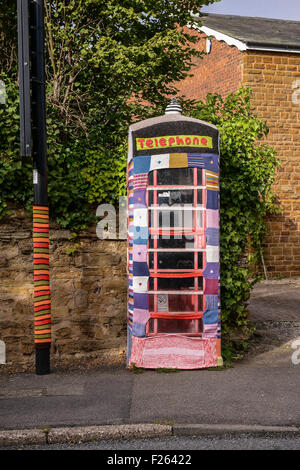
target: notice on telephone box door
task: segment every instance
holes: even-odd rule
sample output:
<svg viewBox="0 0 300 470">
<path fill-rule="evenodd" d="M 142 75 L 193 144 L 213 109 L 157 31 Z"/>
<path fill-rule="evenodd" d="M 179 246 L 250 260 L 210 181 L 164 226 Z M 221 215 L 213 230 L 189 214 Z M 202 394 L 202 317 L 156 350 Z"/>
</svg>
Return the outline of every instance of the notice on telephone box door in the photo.
<svg viewBox="0 0 300 470">
<path fill-rule="evenodd" d="M 168 310 L 168 294 L 159 294 L 157 298 L 157 304 L 158 312 L 167 312 Z"/>
</svg>

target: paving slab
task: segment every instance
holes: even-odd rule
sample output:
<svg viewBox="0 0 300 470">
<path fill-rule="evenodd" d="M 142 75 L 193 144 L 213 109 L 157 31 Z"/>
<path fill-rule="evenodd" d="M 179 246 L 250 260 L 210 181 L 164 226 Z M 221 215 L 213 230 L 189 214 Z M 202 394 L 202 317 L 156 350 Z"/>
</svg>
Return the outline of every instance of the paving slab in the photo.
<svg viewBox="0 0 300 470">
<path fill-rule="evenodd" d="M 128 421 L 128 416 L 131 397 L 131 391 L 132 375 L 124 369 L 110 373 L 100 371 L 78 374 L 69 373 L 63 374 L 51 374 L 47 376 L 37 376 L 33 374 L 28 374 L 18 377 L 15 390 L 13 380 L 8 380 L 6 384 L 3 376 L 0 381 L 0 394 L 7 393 L 7 397 L 2 396 L 0 403 L 0 429 L 19 429 L 40 426 L 66 426 L 123 423 Z M 44 394 L 36 396 L 42 388 Z M 22 380 L 23 376 L 25 388 L 22 388 Z M 38 388 L 33 388 L 33 384 Z"/>
<path fill-rule="evenodd" d="M 176 423 L 241 424 L 280 425 L 300 425 L 299 389 L 300 385 L 300 367 L 288 363 L 283 366 L 274 367 L 249 365 L 245 366 L 241 364 L 231 369 L 220 371 L 207 371 L 181 372 L 174 374 L 166 374 L 163 378 L 154 372 L 147 372 L 135 379 L 130 417 L 131 421 L 138 422 L 147 422 L 154 419 L 158 422 L 169 421 Z"/>
</svg>

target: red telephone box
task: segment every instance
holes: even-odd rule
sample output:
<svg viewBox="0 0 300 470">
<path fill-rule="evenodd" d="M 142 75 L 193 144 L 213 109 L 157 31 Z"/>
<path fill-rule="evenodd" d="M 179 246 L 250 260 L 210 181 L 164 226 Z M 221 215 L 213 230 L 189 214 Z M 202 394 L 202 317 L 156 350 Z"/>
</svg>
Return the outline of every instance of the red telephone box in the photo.
<svg viewBox="0 0 300 470">
<path fill-rule="evenodd" d="M 180 105 L 173 99 L 164 116 L 150 119 L 132 125 L 129 130 L 128 175 L 128 260 L 127 264 L 128 286 L 128 328 L 127 359 L 128 367 L 163 368 L 194 369 L 220 365 L 222 361 L 220 346 L 219 238 L 219 151 L 218 132 L 217 127 L 199 120 L 182 116 Z"/>
</svg>

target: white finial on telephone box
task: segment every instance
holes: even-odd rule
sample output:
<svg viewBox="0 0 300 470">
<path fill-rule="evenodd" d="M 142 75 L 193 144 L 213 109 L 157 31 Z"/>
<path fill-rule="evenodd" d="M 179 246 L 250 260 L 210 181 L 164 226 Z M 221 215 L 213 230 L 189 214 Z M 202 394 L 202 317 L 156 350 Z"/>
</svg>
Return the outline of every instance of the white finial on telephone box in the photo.
<svg viewBox="0 0 300 470">
<path fill-rule="evenodd" d="M 182 109 L 176 98 L 172 98 L 165 111 L 165 114 L 182 114 Z"/>
</svg>

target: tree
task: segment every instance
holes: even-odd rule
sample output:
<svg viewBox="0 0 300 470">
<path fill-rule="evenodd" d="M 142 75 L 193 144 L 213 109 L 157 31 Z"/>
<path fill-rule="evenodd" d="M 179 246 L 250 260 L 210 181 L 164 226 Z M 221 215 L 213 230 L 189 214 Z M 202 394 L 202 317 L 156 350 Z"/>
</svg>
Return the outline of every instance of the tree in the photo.
<svg viewBox="0 0 300 470">
<path fill-rule="evenodd" d="M 176 83 L 187 75 L 194 57 L 204 54 L 194 49 L 196 38 L 185 26 L 192 21 L 192 14 L 199 12 L 201 7 L 213 2 L 213 0 L 107 0 L 45 0 L 45 30 L 47 43 L 46 54 L 48 145 L 49 165 L 49 194 L 52 213 L 63 225 L 75 228 L 85 225 L 80 218 L 78 210 L 88 209 L 87 202 L 112 202 L 124 190 L 120 178 L 124 175 L 125 163 L 120 154 L 124 149 L 124 139 L 131 121 L 160 114 L 168 101 L 168 96 L 176 94 Z M 1 75 L 12 83 L 11 93 L 16 92 L 10 99 L 15 100 L 17 95 L 16 22 L 16 5 L 9 0 L 0 0 L 0 43 L 3 52 L 0 59 Z M 91 175 L 100 169 L 108 172 L 113 191 L 102 190 L 101 182 L 91 185 Z M 14 162 L 18 160 L 18 150 L 16 146 Z M 21 193 L 23 185 L 18 187 Z"/>
<path fill-rule="evenodd" d="M 204 52 L 195 52 L 194 45 L 197 39 L 185 27 L 191 20 L 191 12 L 196 12 L 204 4 L 212 1 L 196 1 L 136 0 L 120 1 L 70 0 L 45 2 L 48 55 L 48 64 L 47 71 L 49 87 L 48 99 L 68 127 L 67 133 L 77 133 L 79 127 L 91 140 L 95 135 L 99 140 L 99 127 L 107 140 L 126 131 L 133 115 L 137 118 L 144 117 L 149 112 L 153 113 L 158 106 L 166 102 L 166 96 L 176 94 L 175 83 L 185 77 L 192 64 L 193 56 L 201 56 Z"/>
</svg>

